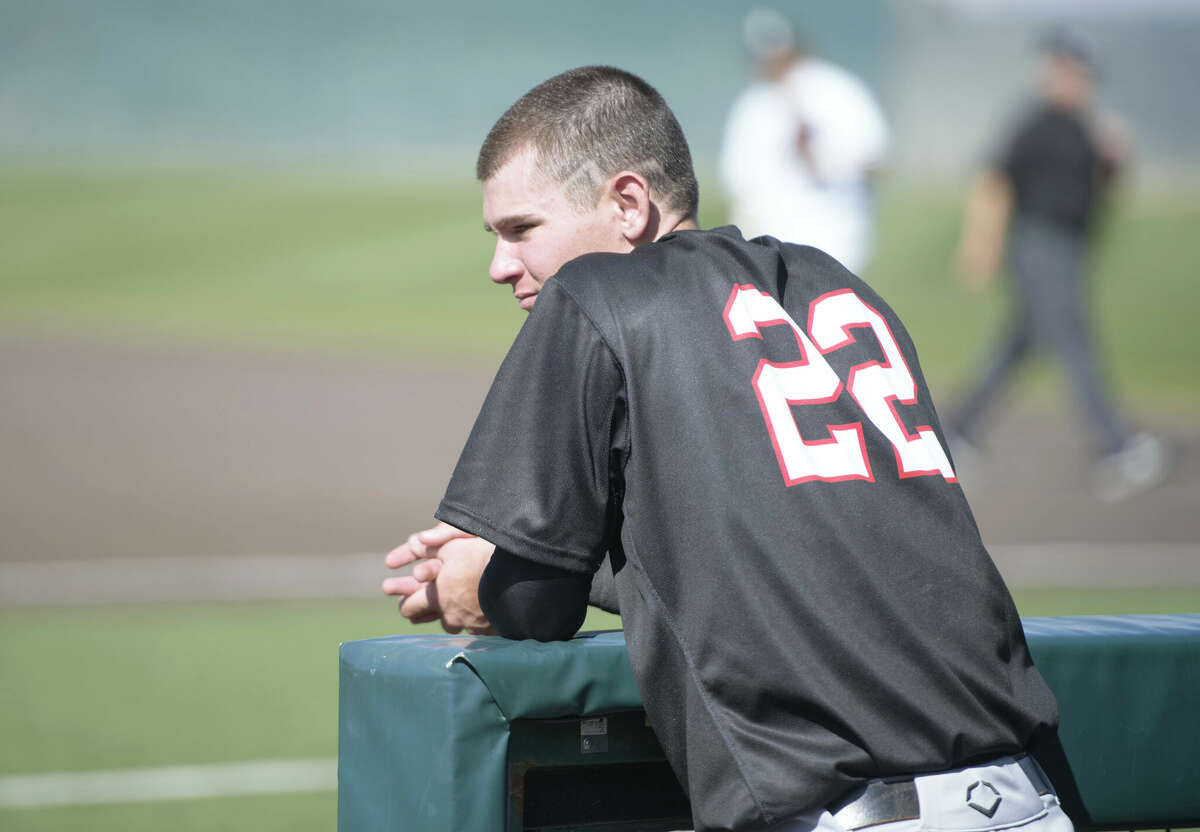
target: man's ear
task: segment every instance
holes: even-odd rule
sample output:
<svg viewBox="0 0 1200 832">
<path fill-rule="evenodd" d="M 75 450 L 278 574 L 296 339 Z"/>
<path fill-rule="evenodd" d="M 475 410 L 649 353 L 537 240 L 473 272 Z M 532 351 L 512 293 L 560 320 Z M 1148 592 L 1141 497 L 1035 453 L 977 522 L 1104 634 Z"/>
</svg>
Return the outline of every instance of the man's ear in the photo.
<svg viewBox="0 0 1200 832">
<path fill-rule="evenodd" d="M 645 178 L 636 172 L 625 170 L 613 176 L 608 182 L 607 195 L 611 201 L 620 233 L 631 245 L 636 246 L 653 239 L 657 210 L 652 201 L 649 186 Z"/>
</svg>

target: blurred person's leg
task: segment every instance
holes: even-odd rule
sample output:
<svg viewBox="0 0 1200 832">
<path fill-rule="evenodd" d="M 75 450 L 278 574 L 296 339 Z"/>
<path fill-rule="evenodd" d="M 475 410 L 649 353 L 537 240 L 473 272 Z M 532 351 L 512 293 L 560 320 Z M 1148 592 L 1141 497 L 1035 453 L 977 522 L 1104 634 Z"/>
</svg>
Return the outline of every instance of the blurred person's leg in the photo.
<svg viewBox="0 0 1200 832">
<path fill-rule="evenodd" d="M 1097 497 L 1110 502 L 1124 499 L 1164 481 L 1169 470 L 1167 449 L 1161 440 L 1147 433 L 1132 433 L 1119 416 L 1101 380 L 1084 303 L 1084 268 L 1086 253 L 1083 240 L 1046 224 L 1026 222 L 1015 232 L 1020 242 L 1014 249 L 1014 270 L 1029 299 L 1035 343 L 1049 348 L 1062 363 L 1091 436 L 1093 452 L 1092 488 Z"/>
<path fill-rule="evenodd" d="M 975 384 L 946 420 L 952 446 L 956 444 L 960 446 L 955 458 L 965 455 L 961 452 L 974 453 L 968 447 L 974 445 L 983 418 L 993 406 L 1019 364 L 1027 355 L 1032 345 L 1032 331 L 1027 297 L 1018 286 L 1012 317 L 1005 332 L 989 357 Z M 950 453 L 956 454 L 953 446 Z"/>
<path fill-rule="evenodd" d="M 1128 443 L 1129 434 L 1102 384 L 1083 304 L 1083 272 L 1086 253 L 1083 239 L 1043 223 L 1025 220 L 1016 231 L 1019 242 L 1014 248 L 1014 265 L 1017 279 L 1021 282 L 1027 297 L 1031 298 L 1030 312 L 1036 344 L 1047 347 L 1061 363 L 1070 383 L 1084 423 L 1088 426 L 1095 455 L 1101 457 L 1117 452 Z"/>
</svg>

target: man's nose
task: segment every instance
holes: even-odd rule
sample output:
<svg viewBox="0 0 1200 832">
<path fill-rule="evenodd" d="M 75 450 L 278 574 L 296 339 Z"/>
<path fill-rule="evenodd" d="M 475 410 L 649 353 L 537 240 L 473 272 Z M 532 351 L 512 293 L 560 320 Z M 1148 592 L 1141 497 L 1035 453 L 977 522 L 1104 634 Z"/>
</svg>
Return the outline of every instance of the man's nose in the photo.
<svg viewBox="0 0 1200 832">
<path fill-rule="evenodd" d="M 524 271 L 523 264 L 504 240 L 498 240 L 489 269 L 489 277 L 498 284 L 510 283 L 520 278 Z"/>
</svg>

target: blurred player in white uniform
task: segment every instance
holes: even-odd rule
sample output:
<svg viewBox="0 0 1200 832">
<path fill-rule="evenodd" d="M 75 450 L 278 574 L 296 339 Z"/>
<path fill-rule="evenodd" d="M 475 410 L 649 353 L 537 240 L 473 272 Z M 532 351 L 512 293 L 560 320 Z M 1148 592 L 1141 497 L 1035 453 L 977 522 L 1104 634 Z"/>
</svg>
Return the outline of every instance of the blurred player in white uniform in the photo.
<svg viewBox="0 0 1200 832">
<path fill-rule="evenodd" d="M 728 116 L 719 165 L 722 184 L 731 201 L 731 220 L 748 239 L 765 233 L 784 241 L 813 245 L 831 255 L 858 274 L 869 262 L 872 244 L 873 204 L 872 181 L 886 154 L 889 138 L 888 126 L 873 95 L 861 80 L 833 63 L 802 53 L 788 20 L 773 10 L 755 9 L 746 17 L 743 38 L 761 76 L 738 95 Z"/>
</svg>

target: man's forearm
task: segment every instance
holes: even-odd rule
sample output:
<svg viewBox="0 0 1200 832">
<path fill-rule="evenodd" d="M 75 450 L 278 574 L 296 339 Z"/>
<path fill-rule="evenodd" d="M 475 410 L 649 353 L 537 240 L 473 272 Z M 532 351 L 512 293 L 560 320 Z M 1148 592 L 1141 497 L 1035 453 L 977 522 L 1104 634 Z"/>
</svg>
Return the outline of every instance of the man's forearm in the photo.
<svg viewBox="0 0 1200 832">
<path fill-rule="evenodd" d="M 1002 248 L 1008 225 L 1013 203 L 1013 190 L 1009 179 L 1000 171 L 988 168 L 979 173 L 973 180 L 968 198 L 964 233 L 971 243 L 999 252 Z"/>
<path fill-rule="evenodd" d="M 591 583 L 591 575 L 546 566 L 519 557 L 497 548 L 480 581 L 479 600 L 482 611 L 499 634 L 510 639 L 535 639 L 541 641 L 567 640 L 577 632 L 585 617 Z"/>
<path fill-rule="evenodd" d="M 971 286 L 982 287 L 988 284 L 999 269 L 1003 261 L 1005 240 L 1013 204 L 1013 191 L 1010 181 L 1001 171 L 989 168 L 978 174 L 973 181 L 968 196 L 958 254 L 960 274 Z"/>
</svg>

